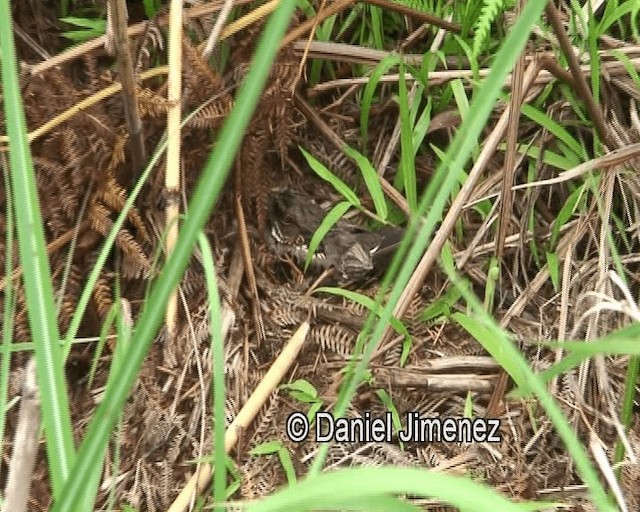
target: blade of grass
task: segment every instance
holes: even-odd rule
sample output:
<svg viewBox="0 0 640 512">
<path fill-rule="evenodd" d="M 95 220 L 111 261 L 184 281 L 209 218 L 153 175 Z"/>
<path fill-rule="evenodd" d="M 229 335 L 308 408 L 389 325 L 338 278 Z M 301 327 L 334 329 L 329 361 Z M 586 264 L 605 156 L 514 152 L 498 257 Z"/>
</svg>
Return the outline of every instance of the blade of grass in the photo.
<svg viewBox="0 0 640 512">
<path fill-rule="evenodd" d="M 359 504 L 376 496 L 382 498 L 391 494 L 407 494 L 426 497 L 440 497 L 448 503 L 462 510 L 478 512 L 493 512 L 497 510 L 504 512 L 525 510 L 521 505 L 512 503 L 495 491 L 468 478 L 411 468 L 390 467 L 368 468 L 363 467 L 346 469 L 325 473 L 313 479 L 306 479 L 279 492 L 265 500 L 249 505 L 248 512 L 295 511 L 316 509 L 320 502 L 323 510 L 340 510 L 346 508 L 350 510 L 361 510 Z"/>
<path fill-rule="evenodd" d="M 389 55 L 382 59 L 373 71 L 367 84 L 364 91 L 360 107 L 360 124 L 363 146 L 366 147 L 366 142 L 368 134 L 368 123 L 371 106 L 376 88 L 380 80 L 385 73 L 394 66 L 400 64 L 400 58 L 396 55 Z"/>
<path fill-rule="evenodd" d="M 199 245 L 202 256 L 202 263 L 204 269 L 210 308 L 211 351 L 213 358 L 213 379 L 214 441 L 214 474 L 213 497 L 215 503 L 219 504 L 225 501 L 227 474 L 226 470 L 225 433 L 225 389 L 224 366 L 224 341 L 221 330 L 222 326 L 222 320 L 220 308 L 220 300 L 212 250 L 207 237 L 201 233 L 199 237 Z"/>
<path fill-rule="evenodd" d="M 380 316 L 382 310 L 374 300 L 367 296 L 353 291 L 334 287 L 320 287 L 315 290 L 314 293 L 326 293 L 346 298 L 366 308 L 373 313 Z M 410 334 L 407 329 L 401 321 L 394 317 L 391 316 L 390 323 L 394 329 L 406 339 L 410 339 Z"/>
<path fill-rule="evenodd" d="M 355 207 L 359 209 L 361 208 L 361 204 L 359 198 L 347 184 L 334 174 L 323 164 L 303 148 L 299 147 L 302 153 L 311 168 L 319 177 L 328 182 L 348 201 Z"/>
<path fill-rule="evenodd" d="M 546 129 L 564 143 L 574 154 L 568 156 L 574 156 L 578 159 L 581 159 L 576 165 L 580 162 L 588 159 L 585 149 L 570 133 L 566 128 L 546 114 L 533 106 L 524 103 L 521 107 L 522 114 Z"/>
<path fill-rule="evenodd" d="M 82 494 L 86 479 L 96 465 L 102 465 L 101 455 L 124 403 L 133 386 L 143 360 L 163 319 L 165 305 L 171 292 L 178 282 L 188 262 L 194 245 L 224 184 L 242 137 L 252 115 L 267 78 L 280 41 L 287 26 L 295 5 L 294 0 L 283 0 L 268 22 L 258 44 L 258 48 L 250 69 L 238 93 L 237 101 L 222 130 L 213 152 L 208 160 L 195 192 L 174 252 L 168 259 L 160 276 L 143 308 L 140 319 L 135 328 L 129 356 L 118 370 L 114 377 L 114 386 L 109 389 L 89 425 L 72 472 L 73 477 L 68 479 L 60 499 L 53 504 L 52 512 L 75 512 L 74 504 Z"/>
<path fill-rule="evenodd" d="M 343 151 L 351 158 L 355 160 L 361 172 L 366 185 L 374 203 L 376 213 L 382 220 L 387 220 L 388 210 L 383 190 L 376 171 L 372 164 L 366 157 L 356 150 L 345 144 Z"/>
<path fill-rule="evenodd" d="M 6 126 L 10 141 L 9 148 L 10 170 L 20 258 L 23 266 L 23 278 L 31 335 L 34 342 L 39 390 L 41 397 L 43 426 L 45 430 L 46 448 L 54 498 L 59 496 L 66 481 L 75 456 L 68 399 L 63 368 L 63 359 L 58 342 L 59 338 L 53 290 L 33 165 L 26 130 L 26 124 L 19 84 L 13 33 L 5 27 L 0 33 L 0 52 Z M 8 0 L 1 0 L 0 5 L 0 19 L 11 20 L 11 13 Z"/>
<path fill-rule="evenodd" d="M 4 302 L 2 328 L 2 359 L 0 369 L 0 458 L 3 454 L 3 445 L 6 420 L 11 355 L 15 308 L 15 299 L 12 286 L 7 286 L 4 290 Z M 13 208 L 7 159 L 0 155 L 0 164 L 3 170 L 6 198 L 6 206 L 5 217 L 6 221 L 5 232 L 5 276 L 11 276 L 13 269 L 13 247 L 14 233 Z"/>
<path fill-rule="evenodd" d="M 346 213 L 352 206 L 348 201 L 342 201 L 334 206 L 324 218 L 314 233 L 309 243 L 309 247 L 307 255 L 305 259 L 305 272 L 313 260 L 315 254 L 323 239 L 331 229 Z"/>
<path fill-rule="evenodd" d="M 411 212 L 416 212 L 417 208 L 417 189 L 415 167 L 415 153 L 413 145 L 413 127 L 410 121 L 410 109 L 407 88 L 405 78 L 405 68 L 404 63 L 401 63 L 399 73 L 399 101 L 401 125 L 401 154 L 400 171 L 402 175 L 404 192 Z"/>
</svg>

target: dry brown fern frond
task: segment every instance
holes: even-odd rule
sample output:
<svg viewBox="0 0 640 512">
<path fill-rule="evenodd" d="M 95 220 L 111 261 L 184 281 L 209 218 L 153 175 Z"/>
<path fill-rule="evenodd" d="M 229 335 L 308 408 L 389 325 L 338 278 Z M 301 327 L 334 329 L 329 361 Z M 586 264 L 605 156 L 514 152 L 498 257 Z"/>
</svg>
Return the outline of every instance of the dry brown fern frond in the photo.
<svg viewBox="0 0 640 512">
<path fill-rule="evenodd" d="M 299 141 L 302 146 L 329 169 L 337 176 L 351 187 L 356 188 L 360 182 L 360 174 L 353 162 L 340 150 L 330 145 L 322 138 L 307 135 Z"/>
<path fill-rule="evenodd" d="M 115 175 L 115 171 L 118 165 L 124 161 L 124 152 L 125 138 L 120 138 L 114 148 L 113 157 L 108 167 L 104 170 L 106 177 L 102 186 L 97 192 L 94 201 L 99 201 L 114 211 L 118 211 L 124 208 L 126 200 L 126 191 L 117 181 Z"/>
<path fill-rule="evenodd" d="M 61 274 L 56 280 L 57 294 L 62 294 L 62 299 L 60 303 L 60 309 L 58 315 L 60 328 L 63 332 L 67 329 L 72 317 L 75 312 L 76 305 L 84 287 L 84 268 L 79 262 L 74 262 L 70 265 L 66 276 Z M 57 267 L 62 267 L 62 263 L 58 263 Z"/>
<path fill-rule="evenodd" d="M 123 263 L 123 268 L 127 268 L 126 277 L 134 278 L 139 277 L 142 273 L 150 268 L 150 263 L 146 254 L 141 245 L 131 233 L 125 229 L 121 229 L 116 236 L 115 244 L 117 248 L 121 250 L 127 261 Z M 112 212 L 103 204 L 93 202 L 88 209 L 88 217 L 91 228 L 106 237 L 114 225 L 110 216 Z"/>
<path fill-rule="evenodd" d="M 57 222 L 50 222 L 50 226 L 55 234 L 64 229 L 67 221 L 71 222 L 77 212 L 78 206 L 81 198 L 73 188 L 71 184 L 58 179 L 58 177 L 66 173 L 66 168 L 64 164 L 46 157 L 34 156 L 34 161 L 40 172 L 39 186 L 43 189 L 46 188 L 51 191 L 62 189 L 60 196 L 57 202 L 59 207 L 58 212 L 64 220 L 60 220 Z M 47 204 L 54 204 L 53 201 L 46 201 Z"/>
<path fill-rule="evenodd" d="M 266 211 L 268 195 L 274 184 L 274 179 L 268 171 L 275 170 L 274 162 L 268 158 L 268 154 L 278 154 L 280 162 L 278 166 L 283 170 L 287 157 L 288 149 L 293 139 L 295 108 L 292 101 L 293 89 L 297 75 L 297 61 L 292 52 L 285 49 L 279 53 L 267 81 L 267 85 L 258 105 L 256 112 L 243 141 L 241 153 L 239 158 L 241 175 L 241 191 L 251 214 L 257 219 L 258 229 L 263 233 L 266 223 Z"/>
<path fill-rule="evenodd" d="M 163 33 L 153 19 L 148 24 L 145 32 L 142 38 L 139 39 L 140 43 L 137 52 L 135 68 L 137 74 L 151 66 L 152 57 L 161 51 L 163 51 L 165 46 Z"/>
<path fill-rule="evenodd" d="M 285 165 L 288 148 L 293 138 L 294 116 L 294 110 L 292 98 L 297 77 L 298 62 L 291 49 L 285 49 L 280 52 L 274 64 L 270 74 L 269 80 L 260 103 L 260 113 L 269 119 L 271 131 L 275 142 L 275 149 L 277 149 L 282 167 Z"/>
<path fill-rule="evenodd" d="M 113 226 L 112 216 L 119 214 L 125 205 L 127 192 L 119 183 L 116 178 L 116 169 L 124 162 L 126 138 L 120 135 L 114 141 L 109 161 L 102 172 L 103 178 L 93 194 L 87 209 L 87 215 L 91 228 L 104 237 L 108 235 Z M 135 229 L 136 237 L 126 228 L 121 229 L 116 238 L 116 247 L 121 250 L 125 257 L 123 268 L 127 269 L 124 277 L 138 277 L 142 271 L 147 270 L 150 265 L 143 246 L 151 241 L 146 226 L 137 210 L 134 206 L 127 213 L 127 219 Z"/>
<path fill-rule="evenodd" d="M 104 319 L 113 304 L 114 297 L 109 281 L 103 274 L 101 274 L 95 284 L 93 291 L 93 298 L 98 314 Z"/>
<path fill-rule="evenodd" d="M 189 321 L 184 322 L 183 327 L 176 338 L 176 342 L 164 344 L 162 352 L 163 356 L 163 366 L 170 368 L 177 368 L 185 364 L 188 352 L 191 351 L 194 345 L 198 345 L 205 340 L 210 334 L 209 317 L 209 305 L 207 301 L 203 300 L 196 301 L 188 301 L 188 304 L 199 304 L 194 310 L 183 312 L 191 317 Z M 199 298 L 204 299 L 203 295 L 198 293 Z"/>
<path fill-rule="evenodd" d="M 309 338 L 319 345 L 322 352 L 327 351 L 337 354 L 346 359 L 352 352 L 355 346 L 357 335 L 349 329 L 339 325 L 329 324 L 312 327 L 309 333 Z"/>
<path fill-rule="evenodd" d="M 59 131 L 59 137 L 55 137 L 59 143 L 59 155 L 62 161 L 67 163 L 67 165 L 72 165 L 76 162 L 80 161 L 86 157 L 91 148 L 88 145 L 86 140 L 81 141 L 79 136 L 74 130 L 68 127 L 66 127 Z"/>
<path fill-rule="evenodd" d="M 194 47 L 189 39 L 185 36 L 183 39 L 183 55 L 184 63 L 183 70 L 184 92 L 190 99 L 193 104 L 199 105 L 218 95 L 223 91 L 224 87 L 222 79 L 211 67 L 198 50 Z M 226 95 L 221 97 L 221 102 L 230 104 L 230 98 Z"/>
<path fill-rule="evenodd" d="M 112 227 L 113 223 L 110 217 L 110 210 L 103 204 L 93 202 L 89 205 L 87 213 L 91 228 L 93 229 L 103 236 L 106 237 Z"/>
<path fill-rule="evenodd" d="M 240 492 L 244 499 L 248 500 L 257 499 L 271 494 L 277 487 L 281 481 L 280 475 L 275 462 L 275 458 L 270 462 L 265 461 L 265 457 L 253 456 L 244 464 L 239 468 L 242 476 Z"/>
<path fill-rule="evenodd" d="M 268 402 L 260 410 L 256 423 L 256 427 L 251 440 L 251 445 L 256 446 L 270 439 L 273 435 L 274 430 L 279 409 L 281 405 L 281 401 L 277 392 L 275 392 L 270 395 Z"/>
<path fill-rule="evenodd" d="M 136 508 L 147 510 L 150 512 L 155 512 L 159 510 L 156 505 L 162 503 L 162 495 L 160 482 L 162 481 L 161 476 L 156 468 L 145 459 L 141 459 L 137 465 L 134 482 L 131 494 L 131 502 L 135 504 Z M 166 508 L 161 505 L 161 509 Z"/>
<path fill-rule="evenodd" d="M 66 75 L 59 69 L 52 69 L 44 75 L 31 76 L 23 90 L 23 98 L 25 98 L 25 112 L 29 129 L 33 129 L 44 124 L 61 112 L 67 109 L 77 102 L 81 97 L 76 88 Z M 36 98 L 39 108 L 35 104 Z"/>
<path fill-rule="evenodd" d="M 82 61 L 84 65 L 83 81 L 90 86 L 91 91 L 98 91 L 104 84 L 104 76 L 101 76 L 101 72 L 98 67 L 98 62 L 94 57 L 87 53 L 82 55 Z"/>
<path fill-rule="evenodd" d="M 126 191 L 116 180 L 113 174 L 110 172 L 100 198 L 105 205 L 111 208 L 111 210 L 118 213 L 124 208 L 127 197 Z M 133 226 L 136 230 L 136 234 L 140 237 L 140 244 L 151 241 L 146 227 L 136 207 L 132 207 L 127 213 L 127 219 Z"/>
<path fill-rule="evenodd" d="M 215 101 L 198 110 L 195 114 L 186 124 L 186 126 L 193 127 L 197 129 L 217 129 L 221 127 L 224 120 L 230 112 L 231 105 L 224 101 L 219 102 Z"/>
<path fill-rule="evenodd" d="M 300 292 L 288 283 L 282 286 L 270 287 L 265 291 L 265 297 L 260 306 L 265 314 L 265 321 L 278 328 L 289 327 L 299 325 L 304 318 L 305 311 L 299 306 Z"/>
<path fill-rule="evenodd" d="M 134 272 L 129 271 L 126 277 L 136 278 L 140 276 L 142 273 L 150 268 L 150 262 L 146 254 L 134 236 L 128 231 L 123 229 L 119 231 L 116 237 L 116 246 L 123 252 L 125 259 L 129 259 L 130 268 L 134 269 Z"/>
<path fill-rule="evenodd" d="M 241 192 L 250 213 L 257 218 L 259 231 L 263 232 L 266 225 L 266 216 L 267 196 L 269 191 L 272 187 L 270 183 L 265 183 L 268 175 L 264 172 L 265 156 L 269 147 L 269 133 L 263 122 L 254 120 L 244 138 L 240 155 L 240 176 Z M 238 173 L 238 167 L 234 172 Z"/>
<path fill-rule="evenodd" d="M 162 117 L 166 115 L 170 107 L 170 103 L 166 98 L 161 96 L 153 90 L 144 87 L 136 86 L 136 90 L 138 102 L 138 105 L 141 117 Z"/>
<path fill-rule="evenodd" d="M 389 367 L 395 367 L 399 365 L 401 361 L 402 351 L 403 353 L 403 348 L 401 343 L 396 343 L 388 349 L 383 352 L 382 359 L 382 365 Z"/>
</svg>

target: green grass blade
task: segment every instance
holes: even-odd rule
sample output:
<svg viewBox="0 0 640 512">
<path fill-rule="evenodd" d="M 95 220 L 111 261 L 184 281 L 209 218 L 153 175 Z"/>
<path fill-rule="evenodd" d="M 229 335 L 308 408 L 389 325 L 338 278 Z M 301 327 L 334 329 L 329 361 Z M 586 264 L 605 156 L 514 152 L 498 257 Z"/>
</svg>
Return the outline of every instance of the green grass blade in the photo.
<svg viewBox="0 0 640 512">
<path fill-rule="evenodd" d="M 225 388 L 224 365 L 224 339 L 222 335 L 222 319 L 218 286 L 213 255 L 210 244 L 206 236 L 202 232 L 199 236 L 199 246 L 201 251 L 210 308 L 211 351 L 213 358 L 213 382 L 214 440 L 214 476 L 213 497 L 215 503 L 223 503 L 226 498 L 226 483 L 227 479 L 225 443 Z"/>
<path fill-rule="evenodd" d="M 396 55 L 390 55 L 383 58 L 373 71 L 363 93 L 362 101 L 360 107 L 360 117 L 361 133 L 363 141 L 363 147 L 366 147 L 366 142 L 368 134 L 368 123 L 371 106 L 376 88 L 382 76 L 391 68 L 401 62 L 399 57 Z"/>
<path fill-rule="evenodd" d="M 504 345 L 509 342 L 506 336 L 502 331 L 491 328 L 482 322 L 483 319 L 463 313 L 455 313 L 451 316 L 455 321 L 477 340 L 482 347 L 490 354 L 511 377 L 518 386 L 523 386 L 526 382 L 527 376 L 522 372 L 520 368 L 503 349 Z"/>
<path fill-rule="evenodd" d="M 337 296 L 343 297 L 356 303 L 366 308 L 371 312 L 379 316 L 381 315 L 382 310 L 376 302 L 376 301 L 360 293 L 336 287 L 320 287 L 315 290 L 316 293 L 328 293 Z M 390 319 L 390 323 L 394 330 L 408 339 L 410 338 L 410 333 L 404 324 L 398 319 L 392 316 Z"/>
<path fill-rule="evenodd" d="M 324 218 L 314 233 L 310 241 L 307 255 L 305 261 L 305 272 L 311 263 L 316 252 L 322 241 L 326 235 L 331 229 L 346 213 L 351 207 L 351 203 L 344 201 L 335 205 Z"/>
<path fill-rule="evenodd" d="M 521 512 L 525 509 L 520 505 L 512 503 L 497 492 L 468 478 L 427 471 L 422 469 L 393 467 L 366 468 L 362 467 L 345 469 L 320 475 L 291 486 L 262 501 L 249 505 L 248 512 L 276 512 L 310 510 L 316 509 L 321 502 L 323 510 L 360 509 L 357 505 L 376 496 L 382 498 L 394 494 L 407 494 L 425 497 L 436 497 L 462 510 L 478 512 Z"/>
<path fill-rule="evenodd" d="M 2 313 L 2 347 L 1 351 L 2 357 L 0 365 L 0 458 L 3 453 L 4 432 L 5 430 L 10 371 L 11 367 L 12 338 L 14 325 L 15 305 L 15 298 L 10 280 L 4 291 L 4 305 Z M 11 190 L 8 167 L 2 161 L 3 175 L 5 185 L 6 203 L 5 220 L 6 218 L 5 247 L 6 252 L 4 277 L 8 280 L 13 273 L 13 253 L 14 231 L 13 206 L 11 196 Z"/>
<path fill-rule="evenodd" d="M 299 147 L 301 151 L 311 168 L 319 177 L 328 182 L 348 201 L 355 207 L 359 209 L 361 206 L 359 198 L 347 184 L 334 174 L 323 164 L 303 148 Z"/>
<path fill-rule="evenodd" d="M 361 172 L 370 195 L 371 195 L 377 214 L 381 219 L 386 220 L 388 213 L 387 205 L 382 187 L 376 171 L 372 164 L 366 157 L 356 150 L 350 147 L 345 145 L 342 150 L 356 162 Z"/>
<path fill-rule="evenodd" d="M 49 464 L 53 496 L 59 496 L 74 461 L 74 449 L 69 406 L 60 347 L 53 289 L 32 159 L 26 133 L 26 124 L 19 84 L 13 33 L 5 27 L 0 33 L 0 50 L 6 126 L 10 140 L 9 155 L 11 177 L 20 259 L 22 266 L 30 329 L 34 343 L 43 422 L 45 430 L 47 458 Z M 1 0 L 0 5 L 0 19 L 11 20 L 11 14 L 8 0 Z"/>
<path fill-rule="evenodd" d="M 566 144 L 575 155 L 575 157 L 580 158 L 582 162 L 588 158 L 585 148 L 581 145 L 579 141 L 574 138 L 565 127 L 553 119 L 547 114 L 530 105 L 524 104 L 521 107 L 521 113 L 547 130 L 560 140 Z"/>
<path fill-rule="evenodd" d="M 400 68 L 399 93 L 400 121 L 401 139 L 401 159 L 400 164 L 405 194 L 411 213 L 416 212 L 417 208 L 417 184 L 415 166 L 415 153 L 413 145 L 413 127 L 410 120 L 410 111 L 409 102 L 405 77 L 405 66 L 401 63 Z"/>
</svg>

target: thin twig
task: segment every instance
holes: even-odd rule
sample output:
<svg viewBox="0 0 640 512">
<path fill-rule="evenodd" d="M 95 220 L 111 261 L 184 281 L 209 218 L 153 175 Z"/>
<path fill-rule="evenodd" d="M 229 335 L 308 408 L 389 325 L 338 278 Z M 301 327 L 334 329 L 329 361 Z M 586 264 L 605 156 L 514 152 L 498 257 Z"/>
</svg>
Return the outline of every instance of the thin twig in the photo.
<svg viewBox="0 0 640 512">
<path fill-rule="evenodd" d="M 509 227 L 512 213 L 513 201 L 512 188 L 514 177 L 518 145 L 518 132 L 521 106 L 525 92 L 522 88 L 525 65 L 524 49 L 515 64 L 512 80 L 512 86 L 510 102 L 510 116 L 507 131 L 506 151 L 502 179 L 502 184 L 496 246 L 496 257 L 501 260 L 504 253 L 504 243 Z M 516 10 L 517 15 L 521 12 L 523 5 L 519 0 Z"/>
<path fill-rule="evenodd" d="M 392 2 L 388 0 L 361 0 L 366 3 L 377 6 L 387 10 L 393 11 L 408 17 L 414 18 L 420 21 L 440 28 L 458 34 L 462 32 L 462 27 L 458 24 L 424 12 L 416 10 L 397 2 Z M 474 32 L 470 31 L 468 35 L 472 36 Z"/>
<path fill-rule="evenodd" d="M 142 123 L 139 114 L 136 84 L 127 31 L 127 12 L 124 0 L 109 0 L 110 23 L 114 30 L 115 42 L 119 75 L 122 86 L 122 99 L 124 107 L 125 118 L 129 133 L 129 147 L 133 172 L 129 180 L 129 185 L 133 184 L 141 172 L 146 161 L 146 153 Z"/>
<path fill-rule="evenodd" d="M 304 22 L 287 34 L 283 39 L 280 45 L 281 48 L 285 47 L 312 29 L 314 26 L 332 16 L 345 9 L 356 1 L 354 0 L 337 0 L 324 9 L 313 18 Z"/>
<path fill-rule="evenodd" d="M 258 340 L 260 344 L 266 337 L 260 306 L 260 300 L 257 287 L 257 283 L 253 266 L 253 259 L 251 255 L 248 232 L 242 206 L 242 198 L 237 190 L 234 203 L 238 225 L 238 239 L 240 246 L 244 264 L 244 270 L 252 297 L 252 307 Z M 236 167 L 236 174 L 240 173 L 238 167 Z"/>
<path fill-rule="evenodd" d="M 572 46 L 561 20 L 558 10 L 552 0 L 549 0 L 546 7 L 546 15 L 555 32 L 562 51 L 567 59 L 570 70 L 574 80 L 577 93 L 585 103 L 588 112 L 600 137 L 610 149 L 615 149 L 615 144 L 610 136 L 609 131 L 606 125 L 602 111 L 595 101 L 587 83 L 577 58 L 572 50 Z"/>
<path fill-rule="evenodd" d="M 309 48 L 309 58 L 314 58 L 375 66 L 384 58 L 390 55 L 396 55 L 398 53 L 366 48 L 361 46 L 326 42 L 314 41 Z M 470 69 L 437 71 L 430 72 L 428 78 L 429 85 L 441 85 L 453 80 L 462 79 L 486 78 L 490 72 L 490 68 L 482 68 L 476 73 Z M 315 85 L 307 91 L 310 98 L 337 88 L 350 87 L 354 85 L 366 85 L 370 79 L 369 75 L 363 77 L 331 80 Z M 551 67 L 546 59 L 554 59 L 545 52 L 539 55 L 539 59 L 544 63 L 543 67 L 553 71 L 542 71 L 537 78 L 534 85 L 545 85 L 557 78 L 573 83 L 568 73 L 561 73 L 557 67 Z M 602 63 L 602 71 L 610 76 L 628 76 L 628 72 L 623 62 L 617 61 L 607 61 Z M 405 63 L 412 65 L 420 64 L 424 55 L 414 54 L 408 54 L 402 56 Z M 379 81 L 383 83 L 396 83 L 399 78 L 399 74 L 389 74 L 381 77 Z M 297 41 L 294 45 L 294 52 L 302 54 L 307 41 Z M 630 65 L 640 72 L 640 57 L 629 58 Z M 591 72 L 590 64 L 580 66 L 581 74 L 589 76 Z M 509 90 L 512 82 L 512 75 L 508 74 L 505 80 L 504 87 Z M 405 73 L 405 80 L 411 81 L 416 79 L 409 73 Z M 604 52 L 603 57 L 611 52 Z M 529 63 L 531 58 L 526 58 Z"/>
<path fill-rule="evenodd" d="M 207 60 L 213 51 L 222 31 L 227 19 L 234 4 L 234 0 L 226 0 L 221 10 L 214 26 L 207 41 L 206 45 L 202 53 L 204 59 Z"/>
</svg>

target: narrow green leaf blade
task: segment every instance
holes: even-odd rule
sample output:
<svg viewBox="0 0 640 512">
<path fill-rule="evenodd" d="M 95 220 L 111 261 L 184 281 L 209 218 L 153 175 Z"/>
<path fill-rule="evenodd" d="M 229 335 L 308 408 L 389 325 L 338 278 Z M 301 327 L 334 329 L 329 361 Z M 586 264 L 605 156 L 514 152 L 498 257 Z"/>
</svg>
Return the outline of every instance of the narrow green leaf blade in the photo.
<svg viewBox="0 0 640 512">
<path fill-rule="evenodd" d="M 356 150 L 348 146 L 344 146 L 343 151 L 351 158 L 355 160 L 361 172 L 366 185 L 374 203 L 377 215 L 382 219 L 386 220 L 388 213 L 387 205 L 379 178 L 375 169 L 371 163 L 366 157 Z"/>
<path fill-rule="evenodd" d="M 350 187 L 334 174 L 323 164 L 303 148 L 300 146 L 300 150 L 312 169 L 319 177 L 328 182 L 348 201 L 356 208 L 361 208 L 360 202 L 356 194 L 352 191 Z"/>
<path fill-rule="evenodd" d="M 351 207 L 350 203 L 346 201 L 342 201 L 334 206 L 325 217 L 313 235 L 309 245 L 308 252 L 305 261 L 305 272 L 311 263 L 316 252 L 322 241 L 331 229 L 345 214 Z"/>
</svg>

